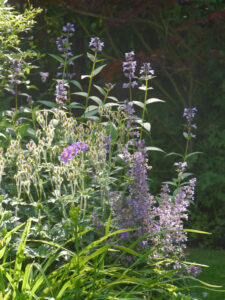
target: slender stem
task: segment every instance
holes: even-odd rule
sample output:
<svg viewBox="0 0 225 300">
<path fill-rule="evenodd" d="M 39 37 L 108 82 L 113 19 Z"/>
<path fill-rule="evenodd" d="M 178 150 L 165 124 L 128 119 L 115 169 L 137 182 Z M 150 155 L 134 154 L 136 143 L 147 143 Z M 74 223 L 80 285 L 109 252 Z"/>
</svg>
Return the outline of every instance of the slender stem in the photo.
<svg viewBox="0 0 225 300">
<path fill-rule="evenodd" d="M 145 82 L 145 93 L 144 102 L 144 106 L 142 116 L 142 121 L 144 124 L 144 120 L 146 107 L 147 103 L 146 105 L 147 100 L 148 88 L 148 79 L 146 79 Z M 143 127 L 141 127 L 140 140 L 142 139 Z"/>
<path fill-rule="evenodd" d="M 96 61 L 97 55 L 97 51 L 95 51 L 93 65 L 92 64 L 92 69 L 90 77 L 88 90 L 86 100 L 85 110 L 87 109 L 88 105 L 89 98 L 90 94 L 91 88 L 92 83 L 93 75 L 95 68 Z"/>
<path fill-rule="evenodd" d="M 109 91 L 108 89 L 104 97 L 102 108 L 104 109 L 105 103 L 107 99 L 109 92 Z M 99 123 L 101 123 L 103 111 L 100 116 Z"/>
</svg>

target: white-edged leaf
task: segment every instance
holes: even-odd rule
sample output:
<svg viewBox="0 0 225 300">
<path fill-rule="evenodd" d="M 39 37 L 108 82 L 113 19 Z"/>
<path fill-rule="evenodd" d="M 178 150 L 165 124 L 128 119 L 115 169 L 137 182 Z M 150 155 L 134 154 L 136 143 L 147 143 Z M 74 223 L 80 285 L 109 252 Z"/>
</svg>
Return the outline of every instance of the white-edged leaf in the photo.
<svg viewBox="0 0 225 300">
<path fill-rule="evenodd" d="M 88 93 L 86 92 L 77 92 L 73 93 L 73 94 L 81 96 L 86 98 L 88 95 Z"/>
<path fill-rule="evenodd" d="M 99 97 L 95 96 L 90 96 L 89 98 L 91 99 L 99 105 L 102 105 L 103 102 L 102 101 Z"/>
<path fill-rule="evenodd" d="M 6 139 L 6 136 L 2 133 L 0 133 L 0 137 L 2 137 Z"/>
<path fill-rule="evenodd" d="M 106 65 L 105 63 L 104 65 L 100 66 L 94 70 L 93 75 L 94 76 L 95 76 L 101 72 L 102 70 Z"/>
<path fill-rule="evenodd" d="M 150 132 L 151 128 L 151 124 L 148 122 L 144 122 L 140 119 L 138 119 L 134 121 L 139 124 L 145 129 L 149 132 Z"/>
<path fill-rule="evenodd" d="M 140 86 L 139 89 L 142 90 L 146 91 L 146 86 Z M 149 90 L 153 89 L 153 87 L 148 87 L 147 90 Z"/>
<path fill-rule="evenodd" d="M 112 96 L 108 96 L 108 99 L 110 99 L 117 102 L 119 101 L 116 97 Z"/>
<path fill-rule="evenodd" d="M 98 106 L 94 105 L 90 105 L 90 107 L 89 105 L 85 111 L 85 114 L 89 112 L 97 109 L 98 111 Z"/>
<path fill-rule="evenodd" d="M 90 78 L 90 75 L 81 75 L 81 79 Z"/>
<path fill-rule="evenodd" d="M 107 103 L 106 102 L 105 107 L 109 107 L 118 106 L 120 105 L 117 103 L 113 103 L 109 102 L 111 103 Z"/>
<path fill-rule="evenodd" d="M 151 98 L 147 100 L 146 103 L 147 104 L 155 103 L 158 102 L 162 102 L 162 103 L 166 101 L 156 98 Z"/>
<path fill-rule="evenodd" d="M 156 147 L 146 147 L 146 150 L 151 151 L 158 151 L 166 153 L 165 152 L 165 151 L 160 148 Z"/>
<path fill-rule="evenodd" d="M 143 103 L 139 101 L 133 101 L 134 104 L 142 108 L 143 110 L 144 108 L 144 103 Z"/>
</svg>

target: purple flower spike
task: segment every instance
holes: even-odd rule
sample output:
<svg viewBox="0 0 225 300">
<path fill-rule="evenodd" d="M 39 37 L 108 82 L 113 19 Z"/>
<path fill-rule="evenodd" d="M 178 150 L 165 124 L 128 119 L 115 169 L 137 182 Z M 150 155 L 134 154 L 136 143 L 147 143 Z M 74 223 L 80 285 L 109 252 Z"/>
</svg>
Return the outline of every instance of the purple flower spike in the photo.
<svg viewBox="0 0 225 300">
<path fill-rule="evenodd" d="M 95 38 L 91 38 L 91 40 L 89 44 L 89 47 L 94 51 L 101 52 L 104 46 L 104 42 L 101 42 L 99 38 L 97 37 L 93 37 Z"/>
<path fill-rule="evenodd" d="M 148 80 L 150 79 L 154 76 L 151 75 L 154 75 L 154 70 L 152 70 L 150 63 L 143 63 L 142 67 L 141 65 L 140 73 L 141 77 L 139 78 Z"/>
<path fill-rule="evenodd" d="M 134 51 L 130 51 L 132 52 L 125 53 L 125 62 L 123 62 L 123 70 L 125 77 L 127 77 L 129 79 L 129 83 L 125 83 L 123 84 L 123 88 L 127 88 L 129 87 L 134 88 L 137 84 L 137 82 L 131 80 L 134 79 L 135 75 L 134 75 L 136 68 L 137 63 L 138 62 L 134 61 Z"/>
<path fill-rule="evenodd" d="M 196 124 L 192 124 L 192 121 L 195 116 L 195 114 L 197 111 L 198 110 L 194 107 L 195 108 L 185 108 L 184 111 L 183 116 L 187 121 L 186 127 L 188 131 L 188 136 L 194 138 L 197 136 L 190 131 L 193 129 L 197 129 L 197 128 Z"/>
<path fill-rule="evenodd" d="M 74 35 L 73 34 L 73 32 L 75 32 L 74 24 L 68 22 L 65 26 L 64 25 L 62 31 L 66 33 L 70 36 Z"/>
</svg>

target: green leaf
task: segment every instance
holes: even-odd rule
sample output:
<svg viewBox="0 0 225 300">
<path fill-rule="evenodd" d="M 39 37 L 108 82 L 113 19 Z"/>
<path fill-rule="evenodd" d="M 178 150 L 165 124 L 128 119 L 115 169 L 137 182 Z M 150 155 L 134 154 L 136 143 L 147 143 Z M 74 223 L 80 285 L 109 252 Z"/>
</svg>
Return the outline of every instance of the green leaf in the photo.
<svg viewBox="0 0 225 300">
<path fill-rule="evenodd" d="M 40 100 L 36 102 L 46 105 L 48 107 L 55 107 L 58 105 L 56 103 L 48 101 L 42 100 Z"/>
<path fill-rule="evenodd" d="M 81 85 L 78 81 L 74 80 L 69 81 L 75 86 L 78 87 L 82 92 L 83 90 L 83 89 Z"/>
<path fill-rule="evenodd" d="M 68 63 L 75 60 L 80 57 L 84 55 L 82 54 L 75 56 L 69 59 L 67 62 Z"/>
<path fill-rule="evenodd" d="M 104 97 L 106 93 L 104 89 L 99 86 L 95 85 L 93 86 L 97 89 L 98 89 L 99 93 L 100 92 Z"/>
<path fill-rule="evenodd" d="M 192 229 L 183 229 L 184 231 L 193 233 L 206 234 L 213 234 L 208 232 Z"/>
<path fill-rule="evenodd" d="M 29 124 L 23 124 L 25 125 L 21 125 L 18 130 L 19 133 L 22 138 L 25 136 L 29 127 Z"/>
<path fill-rule="evenodd" d="M 156 98 L 151 98 L 147 100 L 146 103 L 147 104 L 149 104 L 157 102 L 164 102 L 166 101 Z"/>
<path fill-rule="evenodd" d="M 191 152 L 193 153 L 189 153 L 186 157 L 188 158 L 195 155 L 202 154 L 204 153 L 202 152 Z"/>
<path fill-rule="evenodd" d="M 101 72 L 102 70 L 106 65 L 105 63 L 104 65 L 100 66 L 94 70 L 93 75 L 94 76 L 95 76 Z"/>
<path fill-rule="evenodd" d="M 91 99 L 99 105 L 101 106 L 103 102 L 102 101 L 99 97 L 95 96 L 90 96 L 89 98 Z"/>
<path fill-rule="evenodd" d="M 166 157 L 169 156 L 174 156 L 183 157 L 181 154 L 173 152 L 171 152 L 165 155 Z"/>
<path fill-rule="evenodd" d="M 24 272 L 23 279 L 22 287 L 21 289 L 23 293 L 27 291 L 31 291 L 30 290 L 29 280 L 30 274 L 32 271 L 33 264 L 27 264 Z"/>
<path fill-rule="evenodd" d="M 65 61 L 66 60 L 61 57 L 53 54 L 52 54 L 47 54 L 59 62 L 64 64 Z"/>
<path fill-rule="evenodd" d="M 16 257 L 14 269 L 14 281 L 18 288 L 18 286 L 19 282 L 21 273 L 20 275 L 23 259 L 24 258 L 24 254 L 27 238 L 28 235 L 30 230 L 31 224 L 31 220 L 28 220 L 25 228 L 21 238 L 21 241 L 18 248 L 16 255 Z"/>
<path fill-rule="evenodd" d="M 66 106 L 69 108 L 82 108 L 84 107 L 80 104 L 76 102 L 73 102 L 68 105 Z"/>
<path fill-rule="evenodd" d="M 187 132 L 183 132 L 183 135 L 186 140 L 190 140 L 190 137 Z"/>
</svg>

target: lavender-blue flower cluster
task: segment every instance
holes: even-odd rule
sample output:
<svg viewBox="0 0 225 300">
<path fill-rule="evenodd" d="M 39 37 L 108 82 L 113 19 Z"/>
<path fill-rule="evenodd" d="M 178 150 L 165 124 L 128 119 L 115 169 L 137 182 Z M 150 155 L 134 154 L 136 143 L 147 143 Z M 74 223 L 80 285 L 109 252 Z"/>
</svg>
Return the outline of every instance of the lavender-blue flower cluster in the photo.
<svg viewBox="0 0 225 300">
<path fill-rule="evenodd" d="M 61 36 L 57 38 L 56 43 L 58 50 L 58 51 L 62 53 L 61 55 L 63 58 L 68 60 L 69 58 L 73 57 L 72 48 L 72 44 L 69 40 L 69 37 L 71 37 L 75 31 L 74 25 L 70 23 L 68 23 L 64 26 L 63 26 L 62 30 L 64 34 Z M 64 74 L 65 78 L 68 75 L 68 76 L 71 80 L 75 74 L 76 73 L 68 73 L 68 74 Z M 57 76 L 58 77 L 62 76 L 63 73 L 58 71 Z M 73 61 L 69 61 L 68 65 L 74 65 L 74 63 Z M 64 63 L 60 63 L 59 69 L 60 68 L 64 67 Z"/>
<path fill-rule="evenodd" d="M 66 163 L 70 160 L 71 160 L 81 151 L 87 151 L 88 149 L 88 144 L 87 144 L 83 142 L 76 142 L 69 146 L 61 153 L 61 155 L 59 159 L 63 162 Z"/>
<path fill-rule="evenodd" d="M 140 69 L 140 76 L 141 74 L 140 78 L 143 79 L 148 80 L 152 78 L 154 74 L 154 70 L 151 67 L 150 63 L 145 62 L 145 64 L 144 62 Z"/>
<path fill-rule="evenodd" d="M 137 64 L 137 63 L 134 59 L 134 51 L 130 51 L 132 52 L 125 53 L 125 60 L 122 65 L 123 65 L 123 70 L 125 77 L 127 77 L 129 79 L 129 83 L 125 83 L 123 84 L 123 88 L 129 88 L 127 87 L 135 88 L 133 87 L 137 86 L 137 82 L 134 80 L 133 80 L 135 77 L 135 72 Z"/>
<path fill-rule="evenodd" d="M 196 124 L 192 124 L 192 122 L 195 116 L 195 114 L 197 111 L 198 110 L 194 107 L 195 108 L 185 108 L 184 110 L 183 117 L 186 119 L 187 123 L 186 125 L 188 133 L 188 136 L 194 138 L 197 136 L 190 131 L 193 129 L 197 129 L 197 128 Z"/>
<path fill-rule="evenodd" d="M 56 91 L 56 103 L 60 105 L 60 106 L 64 106 L 65 104 L 66 99 L 67 101 L 67 92 L 66 87 L 68 87 L 68 84 L 63 80 L 57 80 Z"/>
<path fill-rule="evenodd" d="M 104 46 L 104 42 L 102 42 L 101 43 L 100 38 L 96 37 L 92 37 L 94 38 L 91 38 L 91 40 L 89 44 L 89 46 L 92 50 L 97 52 L 101 52 Z"/>
<path fill-rule="evenodd" d="M 113 204 L 113 210 L 116 217 L 121 228 L 138 228 L 138 230 L 133 233 L 128 232 L 121 234 L 121 239 L 128 238 L 132 240 L 132 238 L 138 238 L 144 235 L 149 232 L 149 227 L 152 223 L 151 216 L 152 203 L 147 182 L 147 162 L 146 151 L 144 145 L 144 141 L 140 141 L 136 142 L 137 151 L 132 154 L 124 147 L 123 152 L 124 161 L 130 165 L 127 171 L 127 175 L 129 179 L 128 189 L 130 193 L 123 200 L 117 197 Z M 143 241 L 141 245 L 142 247 L 146 245 L 148 241 Z"/>
</svg>

